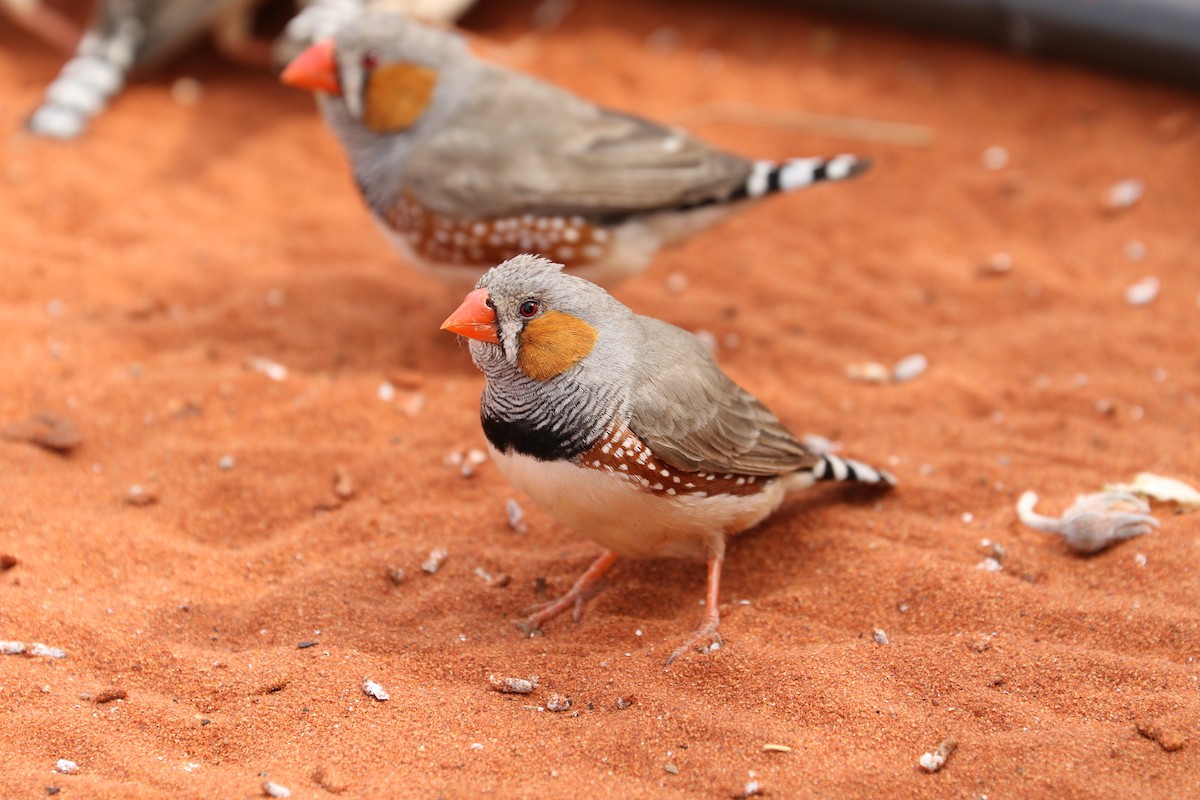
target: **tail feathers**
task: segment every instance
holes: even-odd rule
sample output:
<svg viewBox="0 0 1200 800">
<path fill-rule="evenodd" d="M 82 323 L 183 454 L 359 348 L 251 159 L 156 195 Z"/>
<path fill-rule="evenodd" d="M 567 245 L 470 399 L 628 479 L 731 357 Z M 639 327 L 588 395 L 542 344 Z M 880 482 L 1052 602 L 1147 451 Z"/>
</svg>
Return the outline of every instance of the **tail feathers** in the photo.
<svg viewBox="0 0 1200 800">
<path fill-rule="evenodd" d="M 755 162 L 753 169 L 743 188 L 738 191 L 733 199 L 753 199 L 780 192 L 788 192 L 828 181 L 838 181 L 851 178 L 869 169 L 872 163 L 869 159 L 847 154 L 843 154 L 832 158 L 799 158 L 780 163 L 765 161 Z"/>
<path fill-rule="evenodd" d="M 821 454 L 819 463 L 812 468 L 813 481 L 847 481 L 875 485 L 894 486 L 897 482 L 896 477 L 889 472 L 852 459 L 845 459 L 829 454 Z"/>
<path fill-rule="evenodd" d="M 73 57 L 46 90 L 42 103 L 29 118 L 28 127 L 33 133 L 50 138 L 73 139 L 82 134 L 90 120 L 105 108 L 110 98 L 120 91 L 125 81 L 125 75 L 134 62 L 136 51 L 144 35 L 144 29 L 134 21 L 124 25 L 118 25 L 111 35 L 105 37 L 90 32 L 83 37 Z"/>
</svg>

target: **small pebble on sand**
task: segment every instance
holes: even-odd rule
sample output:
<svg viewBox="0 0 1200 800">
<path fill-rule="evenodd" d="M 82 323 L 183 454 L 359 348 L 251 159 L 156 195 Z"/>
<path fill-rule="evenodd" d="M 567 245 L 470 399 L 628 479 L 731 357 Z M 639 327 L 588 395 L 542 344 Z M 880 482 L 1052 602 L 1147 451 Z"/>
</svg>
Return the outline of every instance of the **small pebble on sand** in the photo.
<svg viewBox="0 0 1200 800">
<path fill-rule="evenodd" d="M 1142 180 L 1135 178 L 1130 178 L 1119 181 L 1111 186 L 1105 191 L 1102 201 L 1104 208 L 1111 210 L 1121 210 L 1129 208 L 1136 204 L 1144 195 L 1145 185 Z"/>
<path fill-rule="evenodd" d="M 545 705 L 546 709 L 552 712 L 563 712 L 569 710 L 572 705 L 572 701 L 567 697 L 552 692 L 547 699 Z"/>
<path fill-rule="evenodd" d="M 365 693 L 379 701 L 385 701 L 390 699 L 388 692 L 378 683 L 369 679 L 365 679 L 361 687 Z"/>
<path fill-rule="evenodd" d="M 393 401 L 396 395 L 396 390 L 394 385 L 390 381 L 384 380 L 377 389 L 377 396 L 382 402 L 389 403 Z"/>
<path fill-rule="evenodd" d="M 287 798 L 291 796 L 291 790 L 283 785 L 270 781 L 266 781 L 262 786 L 263 795 L 274 798 Z"/>
<path fill-rule="evenodd" d="M 1009 153 L 1005 147 L 994 145 L 984 149 L 982 156 L 982 162 L 984 167 L 989 170 L 996 171 L 1001 170 L 1009 164 L 1010 158 Z"/>
<path fill-rule="evenodd" d="M 880 645 L 887 645 L 890 643 L 886 632 L 877 628 L 873 630 L 873 640 Z"/>
<path fill-rule="evenodd" d="M 236 466 L 236 459 L 231 455 L 224 455 L 219 458 L 217 466 L 221 471 L 230 471 Z"/>
<path fill-rule="evenodd" d="M 908 382 L 923 374 L 928 368 L 928 359 L 921 353 L 910 355 L 900 360 L 893 368 L 891 374 L 892 379 L 897 382 Z"/>
<path fill-rule="evenodd" d="M 157 502 L 158 498 L 156 492 L 140 484 L 135 484 L 130 486 L 126 493 L 125 500 L 126 504 L 136 507 L 144 507 L 152 505 Z"/>
<path fill-rule="evenodd" d="M 524 513 L 522 508 L 516 500 L 509 498 L 506 503 L 506 510 L 507 522 L 510 528 L 515 532 L 524 534 L 528 532 L 528 528 L 524 520 Z"/>
<path fill-rule="evenodd" d="M 271 380 L 277 382 L 281 382 L 287 379 L 288 375 L 288 369 L 283 365 L 270 359 L 262 357 L 255 357 L 250 360 L 249 364 L 252 369 L 265 375 Z"/>
<path fill-rule="evenodd" d="M 942 742 L 931 752 L 924 753 L 919 760 L 919 766 L 925 773 L 934 773 L 943 768 L 950 756 L 957 749 L 957 741 L 953 738 L 948 738 Z"/>
<path fill-rule="evenodd" d="M 884 364 L 877 362 L 864 362 L 852 364 L 846 367 L 845 373 L 848 378 L 853 381 L 867 383 L 887 383 L 891 377 L 891 373 Z"/>
<path fill-rule="evenodd" d="M 79 767 L 76 762 L 66 759 L 58 759 L 55 766 L 56 771 L 63 774 L 74 774 L 79 772 Z"/>
<path fill-rule="evenodd" d="M 1132 306 L 1143 306 L 1152 303 L 1158 296 L 1161 286 L 1159 279 L 1153 276 L 1146 276 L 1136 283 L 1126 288 L 1124 294 L 1125 303 Z"/>
<path fill-rule="evenodd" d="M 16 566 L 19 562 L 17 558 L 10 554 L 4 553 L 0 555 L 0 572 L 8 571 Z"/>
<path fill-rule="evenodd" d="M 528 695 L 538 688 L 538 677 L 535 675 L 528 678 L 520 678 L 509 676 L 499 676 L 495 674 L 489 674 L 488 680 L 492 690 L 502 693 Z"/>
<path fill-rule="evenodd" d="M 67 654 L 66 651 L 60 648 L 48 646 L 40 643 L 33 643 L 29 648 L 28 652 L 31 656 L 58 659 L 66 658 Z"/>
<path fill-rule="evenodd" d="M 429 574 L 434 574 L 438 572 L 448 557 L 448 551 L 442 548 L 436 548 L 431 551 L 429 555 L 422 565 L 422 570 Z"/>
</svg>

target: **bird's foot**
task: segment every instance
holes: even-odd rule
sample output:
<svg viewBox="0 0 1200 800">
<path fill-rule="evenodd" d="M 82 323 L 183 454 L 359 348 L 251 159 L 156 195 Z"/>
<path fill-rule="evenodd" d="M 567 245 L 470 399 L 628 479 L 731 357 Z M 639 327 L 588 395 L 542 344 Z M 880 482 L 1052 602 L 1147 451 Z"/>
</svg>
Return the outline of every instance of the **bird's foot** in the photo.
<svg viewBox="0 0 1200 800">
<path fill-rule="evenodd" d="M 666 661 L 666 666 L 670 666 L 673 662 L 693 649 L 697 652 L 706 654 L 719 649 L 722 645 L 723 641 L 718 631 L 718 621 L 710 618 L 705 620 L 697 630 L 690 636 L 686 642 L 674 650 Z"/>
<path fill-rule="evenodd" d="M 599 590 L 602 578 L 616 561 L 618 555 L 606 549 L 575 582 L 569 591 L 557 599 L 532 606 L 524 610 L 525 619 L 516 622 L 520 630 L 530 636 L 536 635 L 543 623 L 557 616 L 567 609 L 572 608 L 573 621 L 578 622 L 581 618 L 584 603 Z"/>
</svg>

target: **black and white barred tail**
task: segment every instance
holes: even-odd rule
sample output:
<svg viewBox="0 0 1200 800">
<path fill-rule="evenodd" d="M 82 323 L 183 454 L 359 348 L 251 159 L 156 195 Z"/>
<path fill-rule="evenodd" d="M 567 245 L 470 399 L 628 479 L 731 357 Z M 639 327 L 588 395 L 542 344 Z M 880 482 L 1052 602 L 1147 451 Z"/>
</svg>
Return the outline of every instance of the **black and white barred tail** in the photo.
<svg viewBox="0 0 1200 800">
<path fill-rule="evenodd" d="M 827 159 L 818 157 L 793 159 L 780 163 L 768 161 L 754 162 L 753 169 L 744 186 L 735 193 L 732 199 L 753 199 L 776 193 L 793 191 L 823 182 L 844 180 L 865 172 L 873 163 L 868 159 L 846 154 Z"/>
<path fill-rule="evenodd" d="M 811 468 L 812 481 L 845 481 L 873 485 L 895 486 L 898 480 L 888 471 L 875 468 L 865 463 L 850 459 L 844 459 L 831 454 L 821 454 L 820 462 Z"/>
<path fill-rule="evenodd" d="M 73 139 L 82 134 L 91 119 L 103 111 L 110 99 L 122 89 L 128 71 L 134 63 L 139 48 L 145 36 L 145 27 L 137 19 L 129 18 L 118 22 L 103 35 L 91 30 L 83 36 L 73 56 L 46 90 L 42 103 L 29 118 L 28 127 L 33 133 L 50 138 Z"/>
</svg>

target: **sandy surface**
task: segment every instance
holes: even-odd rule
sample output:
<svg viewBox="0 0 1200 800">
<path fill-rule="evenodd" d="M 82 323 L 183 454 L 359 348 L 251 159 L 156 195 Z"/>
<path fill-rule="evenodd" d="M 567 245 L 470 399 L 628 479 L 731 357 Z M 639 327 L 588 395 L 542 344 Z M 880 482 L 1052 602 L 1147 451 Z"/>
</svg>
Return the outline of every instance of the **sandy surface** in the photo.
<svg viewBox="0 0 1200 800">
<path fill-rule="evenodd" d="M 60 60 L 6 25 L 0 28 L 0 243 L 0 427 L 45 410 L 71 419 L 84 442 L 66 457 L 25 443 L 0 442 L 0 551 L 18 562 L 0 574 L 0 638 L 62 647 L 67 658 L 0 656 L 0 797 L 130 797 L 256 797 L 268 779 L 303 797 L 732 797 L 756 780 L 768 797 L 1182 797 L 1200 786 L 1200 518 L 1156 505 L 1161 531 L 1085 559 L 1015 521 L 1014 499 L 1028 487 L 1056 514 L 1078 493 L 1149 469 L 1200 484 L 1200 232 L 1200 100 L 1170 89 L 758 4 L 683 4 L 581 1 L 562 26 L 520 46 L 528 68 L 603 102 L 673 120 L 704 102 L 731 101 L 928 125 L 934 140 L 923 147 L 849 141 L 778 127 L 705 122 L 693 130 L 731 149 L 768 158 L 852 149 L 878 159 L 864 180 L 768 202 L 668 255 L 617 293 L 634 308 L 717 336 L 720 362 L 796 430 L 844 441 L 847 454 L 892 466 L 904 484 L 885 498 L 816 490 L 731 547 L 723 589 L 725 649 L 663 669 L 663 659 L 698 621 L 704 568 L 681 562 L 622 563 L 579 623 L 559 619 L 530 641 L 509 625 L 543 578 L 551 592 L 564 590 L 597 550 L 525 503 L 528 533 L 510 530 L 504 508 L 513 492 L 490 463 L 466 479 L 444 459 L 483 444 L 475 405 L 483 382 L 462 347 L 436 329 L 460 295 L 415 275 L 387 247 L 362 210 L 339 150 L 305 97 L 200 48 L 128 92 L 82 143 L 67 146 L 28 139 L 18 128 Z M 846 379 L 847 364 L 926 354 L 931 369 L 906 385 L 867 386 Z M 531 3 L 487 4 L 467 21 L 475 31 L 510 42 L 528 27 Z M 1105 188 L 1130 176 L 1145 181 L 1145 198 L 1120 214 L 1100 208 Z M 529 698 L 492 692 L 488 674 L 541 677 Z M 959 747 L 940 774 L 921 774 L 917 759 L 950 736 Z M 1123 290 L 1149 274 L 1162 282 L 1153 304 L 1129 307 Z M 170 83 L 185 74 L 204 84 L 199 105 L 174 103 Z M 982 571 L 986 539 L 1004 547 L 1003 571 Z M 1009 165 L 991 172 L 980 157 L 993 144 L 1008 149 Z M 996 252 L 1012 254 L 1007 274 L 979 275 Z M 651 46 L 651 32 L 675 25 L 674 50 Z M 380 682 L 392 699 L 381 703 L 361 691 L 364 677 Z M 439 546 L 450 555 L 436 575 L 419 566 Z M 541 711 L 553 692 L 571 698 L 571 712 Z M 283 381 L 253 367 L 258 358 L 287 367 Z M 78 774 L 54 773 L 58 758 L 77 761 Z M 667 289 L 672 272 L 687 276 L 684 292 Z M 1125 255 L 1131 239 L 1144 244 L 1143 261 Z M 156 502 L 130 504 L 134 484 Z M 512 578 L 495 588 L 477 573 Z"/>
</svg>

